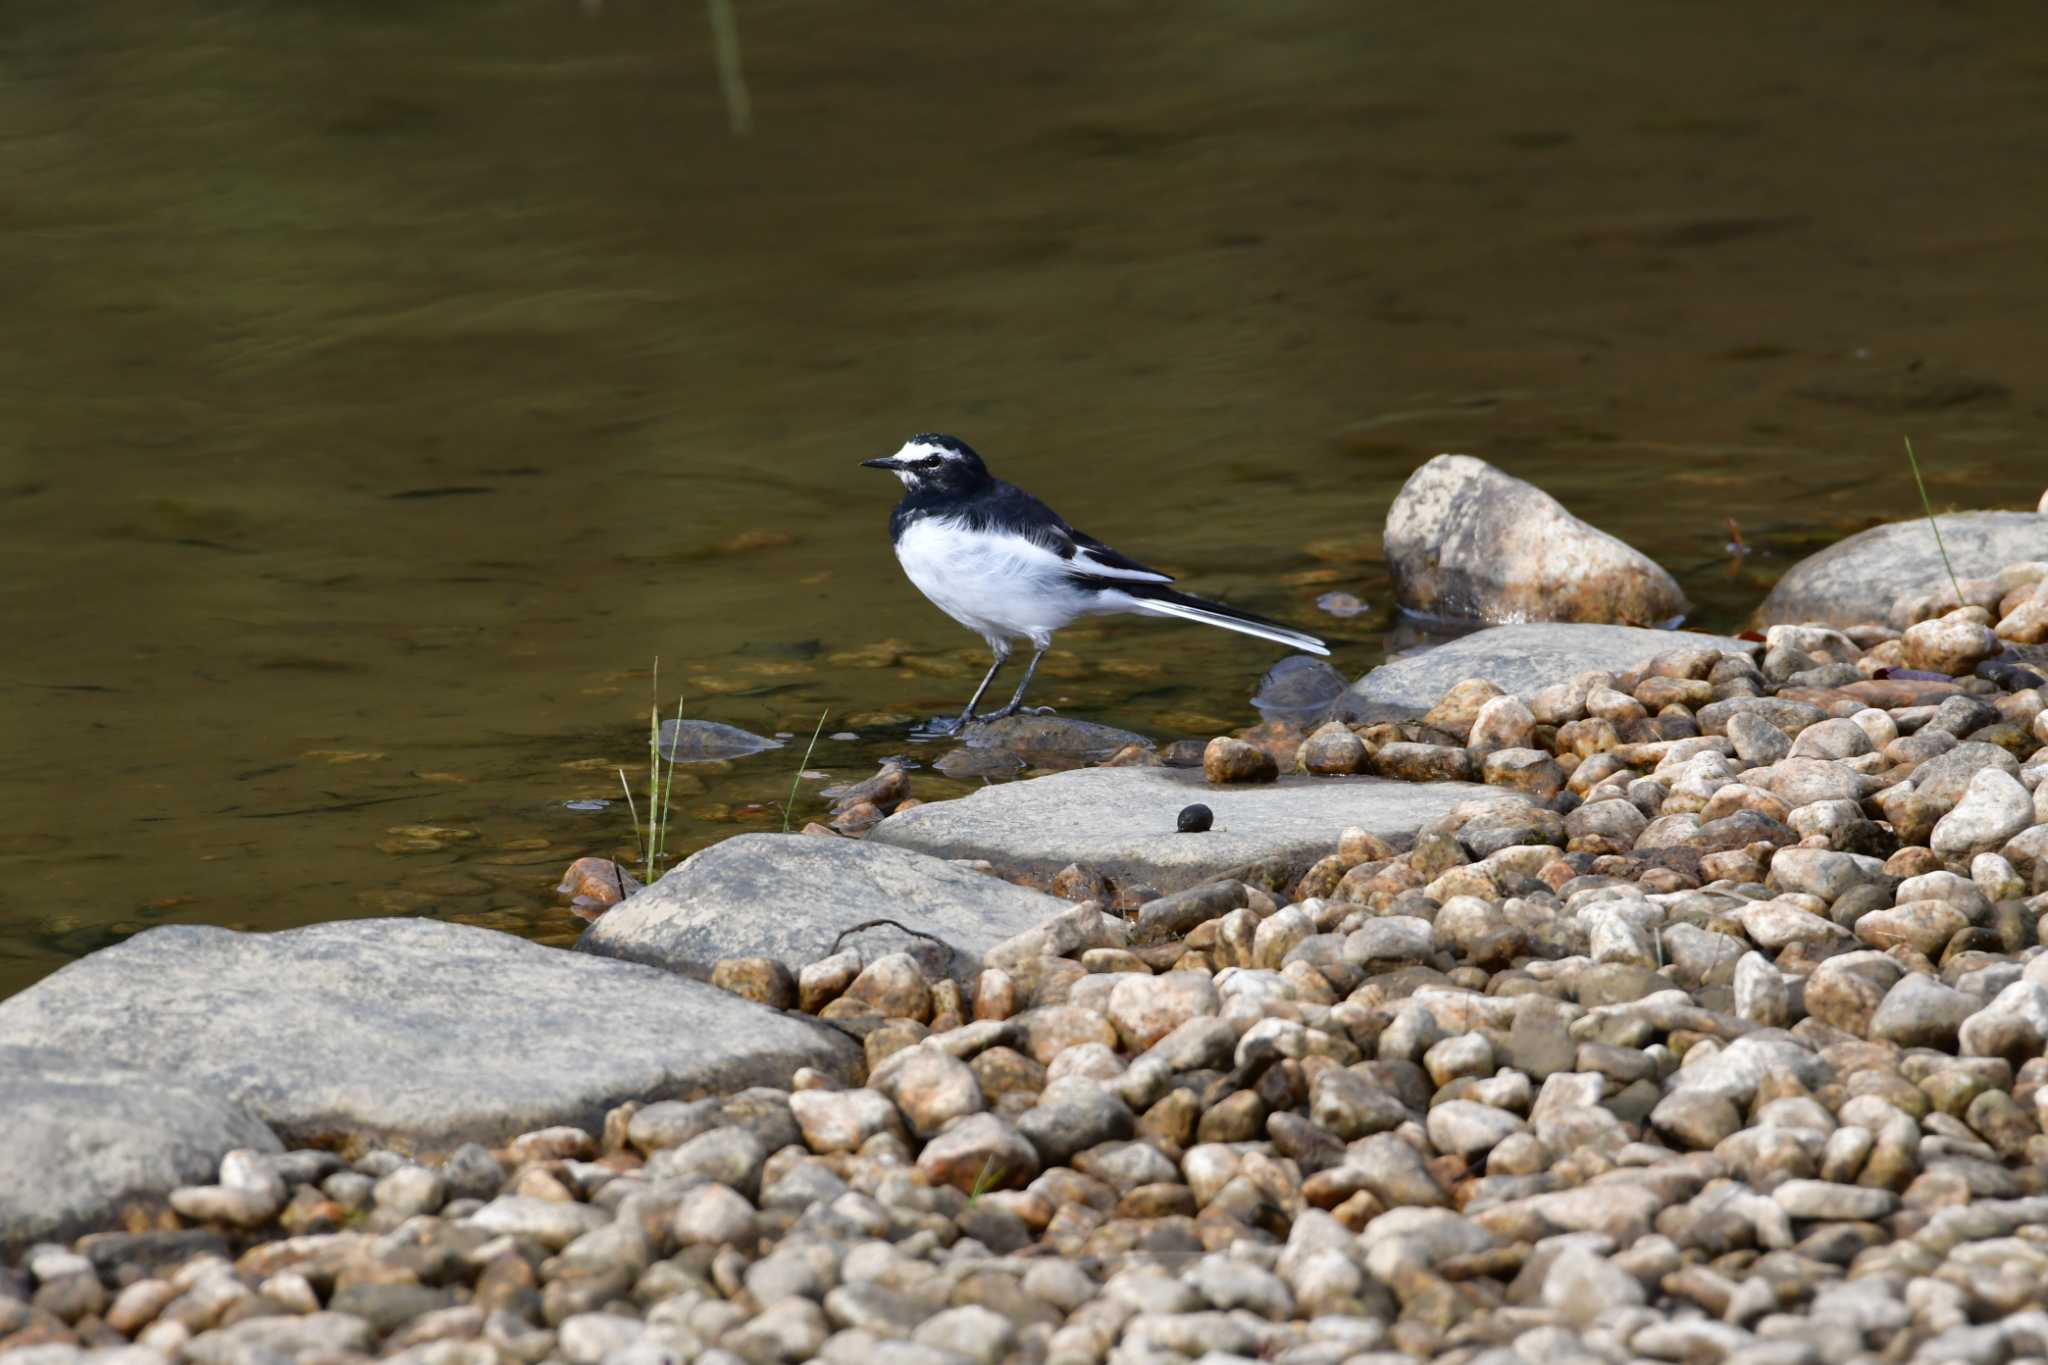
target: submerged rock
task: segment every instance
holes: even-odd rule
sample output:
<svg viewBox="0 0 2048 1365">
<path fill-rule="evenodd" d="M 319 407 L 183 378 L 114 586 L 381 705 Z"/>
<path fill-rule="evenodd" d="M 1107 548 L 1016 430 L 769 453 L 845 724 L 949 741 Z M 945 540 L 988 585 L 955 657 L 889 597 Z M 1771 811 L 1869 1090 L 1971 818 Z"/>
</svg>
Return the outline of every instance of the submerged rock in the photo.
<svg viewBox="0 0 2048 1365">
<path fill-rule="evenodd" d="M 1878 526 L 1852 536 L 1797 563 L 1779 581 L 1757 613 L 1760 625 L 1815 622 L 1841 627 L 1885 621 L 1896 598 L 1913 593 L 1945 592 L 1953 606 L 1953 592 L 1932 530 L 1924 517 Z M 1954 574 L 1965 580 L 1996 575 L 2007 564 L 2048 559 L 2048 517 L 2022 512 L 1981 511 L 1943 514 L 1936 519 Z"/>
<path fill-rule="evenodd" d="M 1347 686 L 1346 676 L 1325 660 L 1302 655 L 1292 655 L 1274 665 L 1262 678 L 1251 704 L 1268 720 L 1289 720 L 1307 723 L 1322 718 Z"/>
<path fill-rule="evenodd" d="M 678 762 L 699 762 L 742 757 L 782 747 L 783 741 L 754 734 L 736 727 L 712 721 L 684 718 L 663 721 L 660 728 L 659 750 L 663 757 Z"/>
<path fill-rule="evenodd" d="M 1656 625 L 1684 615 L 1689 604 L 1673 578 L 1646 555 L 1577 518 L 1545 492 L 1472 456 L 1445 454 L 1432 459 L 1412 474 L 1388 510 L 1384 542 L 1398 603 L 1408 610 L 1444 618 L 1490 622 L 1565 621 Z"/>
<path fill-rule="evenodd" d="M 1370 609 L 1370 604 L 1351 593 L 1338 591 L 1321 594 L 1316 600 L 1315 605 L 1327 614 L 1341 618 L 1348 618 L 1363 614 Z"/>
</svg>

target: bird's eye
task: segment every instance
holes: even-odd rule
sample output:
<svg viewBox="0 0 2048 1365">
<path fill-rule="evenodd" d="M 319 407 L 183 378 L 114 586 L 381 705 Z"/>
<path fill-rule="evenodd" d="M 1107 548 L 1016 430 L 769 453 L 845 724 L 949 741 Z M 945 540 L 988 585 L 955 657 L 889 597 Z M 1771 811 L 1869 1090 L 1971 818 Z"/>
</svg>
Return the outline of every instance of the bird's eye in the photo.
<svg viewBox="0 0 2048 1365">
<path fill-rule="evenodd" d="M 919 462 L 919 468 L 936 471 L 944 462 L 942 458 L 937 456 L 929 456 Z"/>
</svg>

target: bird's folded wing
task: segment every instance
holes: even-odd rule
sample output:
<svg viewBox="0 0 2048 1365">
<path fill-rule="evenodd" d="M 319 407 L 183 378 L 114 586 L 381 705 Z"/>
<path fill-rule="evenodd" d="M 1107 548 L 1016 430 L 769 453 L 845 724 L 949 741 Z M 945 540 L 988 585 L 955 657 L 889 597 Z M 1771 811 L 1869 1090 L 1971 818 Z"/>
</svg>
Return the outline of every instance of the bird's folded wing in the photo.
<svg viewBox="0 0 2048 1365">
<path fill-rule="evenodd" d="M 1171 577 L 1125 556 L 1092 537 L 1077 531 L 1070 531 L 1074 544 L 1073 568 L 1077 571 L 1107 577 L 1162 583 L 1174 581 Z"/>
</svg>

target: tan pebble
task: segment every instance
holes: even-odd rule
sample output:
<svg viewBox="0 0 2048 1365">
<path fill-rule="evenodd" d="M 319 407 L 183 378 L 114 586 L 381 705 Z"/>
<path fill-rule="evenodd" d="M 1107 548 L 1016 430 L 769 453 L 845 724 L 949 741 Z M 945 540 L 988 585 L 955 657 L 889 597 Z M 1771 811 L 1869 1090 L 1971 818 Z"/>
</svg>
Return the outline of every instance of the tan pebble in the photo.
<svg viewBox="0 0 2048 1365">
<path fill-rule="evenodd" d="M 885 955 L 863 968 L 846 989 L 845 998 L 871 1007 L 886 1017 L 906 1018 L 922 1023 L 930 1021 L 932 1001 L 930 987 L 915 960 L 907 953 L 898 952 Z"/>
<path fill-rule="evenodd" d="M 1217 785 L 1272 782 L 1278 778 L 1278 765 L 1269 753 L 1244 741 L 1225 736 L 1219 736 L 1210 740 L 1204 750 L 1203 761 L 1204 775 L 1209 782 Z"/>
<path fill-rule="evenodd" d="M 1015 983 L 1008 973 L 996 968 L 988 968 L 977 976 L 972 992 L 973 1016 L 976 1020 L 1005 1020 L 1015 1013 L 1017 1001 Z"/>
<path fill-rule="evenodd" d="M 167 1280 L 152 1278 L 138 1281 L 122 1289 L 106 1312 L 104 1320 L 108 1326 L 131 1338 L 155 1319 L 156 1315 L 178 1295 L 178 1289 Z"/>
<path fill-rule="evenodd" d="M 1365 770 L 1372 754 L 1368 746 L 1346 726 L 1333 720 L 1314 731 L 1297 747 L 1296 762 L 1302 771 L 1318 775 L 1343 775 L 1356 774 Z"/>
<path fill-rule="evenodd" d="M 597 1144 L 589 1133 L 573 1126 L 561 1125 L 521 1134 L 506 1145 L 506 1155 L 514 1163 L 566 1159 L 586 1160 L 597 1154 Z"/>
<path fill-rule="evenodd" d="M 629 1100 L 611 1108 L 605 1115 L 601 1137 L 601 1148 L 607 1154 L 619 1152 L 628 1146 L 627 1134 L 633 1118 L 643 1107 L 638 1100 Z"/>
<path fill-rule="evenodd" d="M 570 897 L 580 902 L 593 905 L 601 910 L 617 903 L 641 888 L 642 884 L 614 860 L 597 857 L 584 857 L 577 859 L 569 865 L 556 889 L 557 895 Z"/>
<path fill-rule="evenodd" d="M 914 1046 L 930 1035 L 926 1026 L 915 1021 L 900 1019 L 889 1019 L 868 1033 L 863 1041 L 864 1056 L 871 1077 L 884 1062 L 899 1053 Z"/>
<path fill-rule="evenodd" d="M 721 959 L 713 968 L 711 984 L 736 995 L 776 1009 L 787 1009 L 795 1005 L 797 998 L 797 984 L 785 965 L 771 957 Z"/>
</svg>

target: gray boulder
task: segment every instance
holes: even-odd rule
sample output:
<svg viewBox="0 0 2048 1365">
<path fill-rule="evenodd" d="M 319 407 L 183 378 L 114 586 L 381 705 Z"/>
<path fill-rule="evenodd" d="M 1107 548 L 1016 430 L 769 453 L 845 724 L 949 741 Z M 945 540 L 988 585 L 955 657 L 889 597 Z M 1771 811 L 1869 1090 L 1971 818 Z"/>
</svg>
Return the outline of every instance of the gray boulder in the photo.
<svg viewBox="0 0 2048 1365">
<path fill-rule="evenodd" d="M 580 950 L 704 976 L 722 957 L 772 957 L 797 970 L 850 945 L 869 960 L 897 950 L 911 953 L 930 974 L 971 975 L 987 949 L 1068 909 L 1060 899 L 882 841 L 750 833 L 702 849 L 652 885 L 602 915 L 576 945 Z"/>
<path fill-rule="evenodd" d="M 1171 893 L 1263 859 L 1305 865 L 1332 851 L 1344 828 L 1356 825 L 1390 839 L 1401 840 L 1460 802 L 1500 790 L 1466 783 L 1413 784 L 1372 778 L 1283 777 L 1276 783 L 1253 786 L 1211 786 L 1199 771 L 1156 767 L 1085 769 L 984 788 L 961 799 L 927 805 L 893 815 L 870 832 L 867 843 L 892 845 L 944 858 L 986 859 L 1003 870 L 1049 878 L 1069 863 L 1080 862 L 1119 880 L 1134 880 Z M 1196 835 L 1176 832 L 1177 813 L 1197 801 L 1214 812 L 1213 829 Z"/>
<path fill-rule="evenodd" d="M 1416 469 L 1389 507 L 1383 540 L 1398 603 L 1409 611 L 1447 619 L 1493 622 L 1542 621 L 1617 622 L 1648 626 L 1675 620 L 1688 611 L 1688 602 L 1672 576 L 1642 553 L 1572 515 L 1549 494 L 1472 456 L 1444 454 Z"/>
<path fill-rule="evenodd" d="M 1878 526 L 1857 534 L 1799 562 L 1782 577 L 1757 612 L 1760 625 L 1815 622 L 1841 627 L 1886 621 L 1893 600 L 1902 595 L 1932 592 L 1948 587 L 1948 579 L 1934 535 L 1924 517 Z M 1991 576 L 2010 563 L 2048 559 L 2048 517 L 2037 513 L 1991 511 L 1948 513 L 1936 518 L 1955 574 L 1964 579 Z"/>
<path fill-rule="evenodd" d="M 1621 672 L 1669 650 L 1704 647 L 1725 652 L 1755 653 L 1758 645 L 1731 637 L 1610 625 L 1544 623 L 1503 626 L 1482 630 L 1430 650 L 1391 661 L 1362 677 L 1337 704 L 1335 714 L 1344 719 L 1377 721 L 1418 717 L 1434 706 L 1451 686 L 1468 678 L 1482 678 L 1523 699 L 1544 687 L 1590 670 Z"/>
<path fill-rule="evenodd" d="M 138 1071 L 47 1048 L 8 1045 L 0 1047 L 0 1153 L 0 1253 L 106 1226 L 127 1206 L 160 1206 L 171 1188 L 215 1181 L 223 1154 L 238 1148 L 278 1153 L 282 1144 L 263 1122 L 216 1094 L 160 1073 Z"/>
<path fill-rule="evenodd" d="M 552 949 L 491 930 L 425 920 L 385 919 L 322 924 L 273 934 L 246 934 L 205 926 L 160 927 L 80 959 L 0 1005 L 0 1045 L 33 1043 L 162 1075 L 252 1113 L 292 1146 L 387 1146 L 424 1154 L 444 1153 L 466 1141 L 501 1142 L 520 1132 L 562 1123 L 597 1129 L 606 1110 L 627 1098 L 652 1099 L 784 1084 L 800 1065 L 850 1075 L 859 1052 L 837 1032 L 656 969 Z"/>
</svg>

